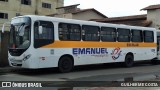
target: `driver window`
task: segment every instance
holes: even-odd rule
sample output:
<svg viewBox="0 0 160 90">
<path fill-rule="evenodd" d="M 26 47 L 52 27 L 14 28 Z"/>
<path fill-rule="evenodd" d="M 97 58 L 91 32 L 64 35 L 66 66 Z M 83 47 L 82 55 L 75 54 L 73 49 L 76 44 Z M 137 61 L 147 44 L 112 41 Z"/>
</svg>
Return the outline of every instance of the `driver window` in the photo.
<svg viewBox="0 0 160 90">
<path fill-rule="evenodd" d="M 36 23 L 35 21 L 34 28 L 34 47 L 37 48 L 41 47 L 48 44 L 53 43 L 54 39 L 54 26 L 52 22 L 46 21 L 37 21 Z M 42 34 L 39 34 L 39 30 L 38 30 L 40 25 L 41 27 L 42 25 Z"/>
</svg>

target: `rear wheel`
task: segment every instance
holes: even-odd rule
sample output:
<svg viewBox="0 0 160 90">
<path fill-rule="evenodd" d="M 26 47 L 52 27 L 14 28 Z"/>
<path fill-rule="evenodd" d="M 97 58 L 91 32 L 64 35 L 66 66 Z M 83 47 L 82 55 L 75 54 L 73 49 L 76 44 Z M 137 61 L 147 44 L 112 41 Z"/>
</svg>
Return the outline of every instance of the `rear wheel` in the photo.
<svg viewBox="0 0 160 90">
<path fill-rule="evenodd" d="M 133 55 L 129 55 L 131 54 L 127 55 L 126 55 L 124 64 L 126 68 L 127 67 L 132 67 L 134 63 L 134 59 Z"/>
<path fill-rule="evenodd" d="M 153 60 L 155 59 L 151 60 L 151 64 L 154 65 L 158 65 L 159 63 L 159 61 L 157 60 Z"/>
<path fill-rule="evenodd" d="M 70 57 L 66 56 L 65 56 L 61 58 L 60 59 L 58 65 L 59 71 L 63 73 L 70 72 L 73 68 L 73 61 Z"/>
</svg>

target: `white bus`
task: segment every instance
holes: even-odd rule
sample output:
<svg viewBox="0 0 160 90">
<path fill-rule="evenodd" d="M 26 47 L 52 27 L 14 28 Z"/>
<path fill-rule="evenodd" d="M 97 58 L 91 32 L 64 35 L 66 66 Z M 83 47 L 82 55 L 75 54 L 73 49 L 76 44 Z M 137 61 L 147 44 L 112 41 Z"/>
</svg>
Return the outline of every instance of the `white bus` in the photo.
<svg viewBox="0 0 160 90">
<path fill-rule="evenodd" d="M 120 62 L 124 62 L 124 66 L 131 67 L 134 63 L 134 61 L 147 60 L 151 60 L 157 57 L 157 38 L 156 29 L 152 28 L 134 26 L 122 25 L 102 23 L 90 21 L 84 21 L 78 20 L 66 19 L 51 17 L 43 16 L 27 15 L 25 16 L 21 16 L 13 18 L 11 22 L 10 34 L 9 49 L 9 58 L 8 56 L 10 66 L 17 67 L 27 68 L 32 69 L 45 68 L 58 67 L 61 72 L 68 72 L 72 70 L 74 66 L 81 65 L 95 64 Z"/>
</svg>

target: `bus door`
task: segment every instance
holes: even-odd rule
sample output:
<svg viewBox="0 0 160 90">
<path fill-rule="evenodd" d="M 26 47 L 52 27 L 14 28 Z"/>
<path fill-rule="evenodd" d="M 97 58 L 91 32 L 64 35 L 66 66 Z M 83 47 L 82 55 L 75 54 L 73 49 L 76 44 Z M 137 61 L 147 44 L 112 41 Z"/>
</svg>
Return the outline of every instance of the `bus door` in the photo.
<svg viewBox="0 0 160 90">
<path fill-rule="evenodd" d="M 160 59 L 160 36 L 157 36 L 157 57 L 159 61 Z"/>
</svg>

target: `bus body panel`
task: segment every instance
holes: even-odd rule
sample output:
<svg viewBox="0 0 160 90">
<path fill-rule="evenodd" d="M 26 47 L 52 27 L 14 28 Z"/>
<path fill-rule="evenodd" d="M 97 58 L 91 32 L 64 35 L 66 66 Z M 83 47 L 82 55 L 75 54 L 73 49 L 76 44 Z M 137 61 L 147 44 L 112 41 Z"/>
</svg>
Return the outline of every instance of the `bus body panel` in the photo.
<svg viewBox="0 0 160 90">
<path fill-rule="evenodd" d="M 152 28 L 133 26 L 122 25 L 112 24 L 101 23 L 89 21 L 82 21 L 78 20 L 64 19 L 51 17 L 39 16 L 34 16 L 30 15 L 27 17 L 30 17 L 32 21 L 31 28 L 31 43 L 29 48 L 20 56 L 16 57 L 17 56 L 11 56 L 9 53 L 9 62 L 12 67 L 17 66 L 10 63 L 19 64 L 21 64 L 22 65 L 18 67 L 27 68 L 32 68 L 34 69 L 41 68 L 58 67 L 58 63 L 60 58 L 64 55 L 70 55 L 73 57 L 75 66 L 78 65 L 97 64 L 102 63 L 123 62 L 124 62 L 125 58 L 128 53 L 132 53 L 134 57 L 134 61 L 146 60 L 150 60 L 156 57 L 157 57 L 157 48 L 156 43 L 157 45 L 156 29 Z M 130 30 L 133 29 L 152 31 L 153 31 L 154 38 L 154 42 L 149 43 L 139 42 L 112 42 L 92 41 L 82 41 L 84 40 L 78 41 L 60 41 L 59 38 L 58 25 L 63 22 L 64 23 L 72 23 L 81 25 L 89 25 L 102 27 L 103 26 L 108 27 L 121 28 L 125 28 Z M 43 46 L 39 48 L 35 48 L 34 45 L 34 22 L 40 20 L 45 21 L 49 21 L 53 23 L 54 27 L 54 42 L 50 44 L 46 45 Z M 25 60 L 23 60 L 27 55 L 31 55 L 29 59 Z M 16 62 L 17 59 L 20 62 Z M 19 16 L 22 17 L 24 16 Z"/>
</svg>

